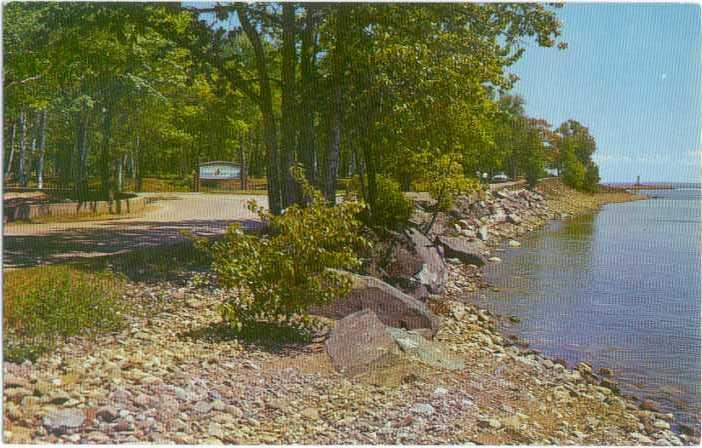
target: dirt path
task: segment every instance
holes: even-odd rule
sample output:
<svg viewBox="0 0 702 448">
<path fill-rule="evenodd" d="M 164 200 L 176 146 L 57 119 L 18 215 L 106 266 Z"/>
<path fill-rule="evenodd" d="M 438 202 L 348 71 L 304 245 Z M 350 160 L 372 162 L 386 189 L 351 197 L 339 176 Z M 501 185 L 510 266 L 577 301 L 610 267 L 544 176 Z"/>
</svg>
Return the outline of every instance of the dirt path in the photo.
<svg viewBox="0 0 702 448">
<path fill-rule="evenodd" d="M 4 226 L 3 239 L 3 263 L 5 268 L 23 267 L 63 261 L 69 259 L 117 254 L 135 250 L 166 245 L 184 241 L 181 231 L 186 230 L 201 236 L 212 236 L 224 233 L 229 224 L 237 221 L 246 227 L 256 226 L 257 217 L 246 208 L 247 202 L 254 198 L 260 205 L 267 206 L 266 196 L 189 193 L 143 194 L 157 198 L 154 209 L 139 217 L 123 219 L 62 223 L 30 224 L 10 224 Z"/>
</svg>

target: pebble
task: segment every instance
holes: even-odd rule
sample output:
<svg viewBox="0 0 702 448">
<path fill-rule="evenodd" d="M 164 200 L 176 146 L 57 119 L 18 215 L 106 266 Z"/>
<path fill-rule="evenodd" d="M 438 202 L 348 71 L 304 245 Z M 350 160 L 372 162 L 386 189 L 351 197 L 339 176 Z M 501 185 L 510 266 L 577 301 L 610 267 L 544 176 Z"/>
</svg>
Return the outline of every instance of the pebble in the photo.
<svg viewBox="0 0 702 448">
<path fill-rule="evenodd" d="M 652 444 L 653 442 L 650 438 L 638 432 L 633 432 L 628 435 L 638 442 L 644 444 Z"/>
<path fill-rule="evenodd" d="M 201 414 L 206 414 L 210 412 L 213 408 L 213 404 L 210 402 L 202 401 L 198 401 L 193 407 L 193 409 L 197 412 Z"/>
<path fill-rule="evenodd" d="M 434 391 L 434 395 L 438 397 L 442 397 L 447 395 L 448 394 L 448 390 L 445 388 L 441 387 L 437 387 Z"/>
<path fill-rule="evenodd" d="M 411 408 L 412 412 L 419 414 L 428 416 L 434 414 L 435 410 L 433 406 L 429 404 L 423 403 L 418 403 L 420 404 L 416 404 Z"/>
<path fill-rule="evenodd" d="M 301 415 L 307 419 L 315 421 L 319 419 L 319 414 L 318 410 L 314 408 L 310 407 L 306 408 L 301 411 Z"/>
<path fill-rule="evenodd" d="M 100 419 L 106 422 L 111 422 L 117 418 L 119 414 L 116 408 L 109 406 L 103 406 L 96 411 L 96 418 Z"/>
<path fill-rule="evenodd" d="M 656 419 L 653 423 L 653 425 L 654 427 L 659 429 L 668 430 L 670 429 L 670 425 L 669 423 L 665 421 L 660 419 Z"/>
</svg>

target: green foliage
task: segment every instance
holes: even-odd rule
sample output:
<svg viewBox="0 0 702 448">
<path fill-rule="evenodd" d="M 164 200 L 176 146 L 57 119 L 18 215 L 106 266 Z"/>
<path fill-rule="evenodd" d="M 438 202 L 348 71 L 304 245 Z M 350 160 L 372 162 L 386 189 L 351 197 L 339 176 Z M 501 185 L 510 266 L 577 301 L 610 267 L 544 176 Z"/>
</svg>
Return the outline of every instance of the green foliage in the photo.
<svg viewBox="0 0 702 448">
<path fill-rule="evenodd" d="M 585 180 L 586 171 L 582 163 L 577 159 L 573 153 L 567 153 L 564 160 L 563 179 L 566 184 L 578 190 L 583 189 Z"/>
<path fill-rule="evenodd" d="M 390 178 L 381 175 L 376 178 L 376 196 L 375 201 L 372 207 L 364 209 L 360 216 L 363 222 L 370 227 L 379 230 L 398 230 L 406 225 L 413 212 L 413 206 L 412 201 L 405 196 L 402 191 L 398 182 Z M 349 181 L 348 186 L 349 197 L 354 197 L 358 198 L 363 197 L 360 176 L 356 176 Z"/>
<path fill-rule="evenodd" d="M 361 264 L 356 252 L 367 245 L 361 234 L 362 224 L 355 218 L 362 207 L 358 202 L 346 201 L 335 207 L 330 207 L 321 194 L 310 186 L 299 168 L 293 168 L 294 179 L 301 185 L 306 205 L 291 205 L 280 215 L 275 217 L 253 203 L 249 206 L 270 226 L 270 234 L 262 236 L 244 233 L 237 225 L 232 225 L 222 240 L 210 245 L 201 240 L 198 245 L 212 256 L 212 270 L 223 285 L 238 291 L 221 306 L 222 317 L 231 325 L 240 329 L 260 321 L 279 322 L 306 322 L 309 306 L 325 304 L 348 293 L 351 280 L 339 271 L 357 268 Z"/>
<path fill-rule="evenodd" d="M 449 210 L 453 205 L 454 201 L 457 196 L 470 193 L 480 189 L 480 184 L 476 179 L 472 179 L 465 176 L 463 171 L 462 158 L 461 154 L 448 154 L 440 157 L 434 162 L 430 163 L 424 171 L 424 183 L 427 190 L 437 202 L 437 206 L 439 210 Z"/>
<path fill-rule="evenodd" d="M 586 191 L 593 193 L 597 192 L 600 181 L 599 170 L 598 166 L 593 162 L 592 162 L 587 165 L 585 174 L 584 178 L 583 189 Z"/>
<path fill-rule="evenodd" d="M 544 173 L 544 159 L 543 142 L 541 139 L 540 133 L 535 129 L 529 129 L 525 140 L 522 158 L 522 163 L 526 179 L 530 188 L 534 188 L 539 178 L 543 177 Z"/>
<path fill-rule="evenodd" d="M 41 354 L 52 349 L 61 338 L 72 336 L 90 336 L 100 332 L 114 331 L 120 327 L 121 323 L 120 313 L 124 305 L 120 298 L 122 280 L 110 273 L 91 273 L 82 271 L 71 265 L 45 266 L 6 272 L 4 277 L 3 294 L 3 322 L 5 331 L 3 342 L 5 360 L 17 361 L 28 359 L 34 359 Z"/>
</svg>

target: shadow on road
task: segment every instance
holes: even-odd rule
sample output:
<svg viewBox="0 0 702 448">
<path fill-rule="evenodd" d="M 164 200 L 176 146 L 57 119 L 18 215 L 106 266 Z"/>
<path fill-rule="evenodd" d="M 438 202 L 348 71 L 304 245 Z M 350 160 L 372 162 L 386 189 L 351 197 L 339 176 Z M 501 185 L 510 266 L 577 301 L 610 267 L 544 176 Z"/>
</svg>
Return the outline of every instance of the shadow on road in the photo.
<svg viewBox="0 0 702 448">
<path fill-rule="evenodd" d="M 5 268 L 17 268 L 79 260 L 83 260 L 87 258 L 121 254 L 148 249 L 152 249 L 184 242 L 189 239 L 180 233 L 185 230 L 197 236 L 213 237 L 222 235 L 230 224 L 237 221 L 244 229 L 253 230 L 261 226 L 260 222 L 253 220 L 190 220 L 174 222 L 131 222 L 122 224 L 108 223 L 97 224 L 92 227 L 79 227 L 55 231 L 40 235 L 3 235 L 3 264 Z"/>
</svg>

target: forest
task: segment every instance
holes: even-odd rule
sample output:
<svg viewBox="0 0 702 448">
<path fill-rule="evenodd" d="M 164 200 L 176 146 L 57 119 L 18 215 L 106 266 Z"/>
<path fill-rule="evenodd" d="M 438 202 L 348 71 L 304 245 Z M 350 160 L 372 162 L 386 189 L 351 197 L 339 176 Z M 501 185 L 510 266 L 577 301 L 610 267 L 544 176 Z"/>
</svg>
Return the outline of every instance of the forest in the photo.
<svg viewBox="0 0 702 448">
<path fill-rule="evenodd" d="M 93 195 L 110 200 L 125 190 L 142 191 L 145 177 L 170 178 L 190 189 L 199 162 L 218 160 L 241 162 L 250 176 L 266 179 L 269 209 L 274 215 L 292 204 L 301 202 L 303 195 L 291 168 L 300 166 L 306 179 L 334 204 L 340 179 L 352 178 L 371 214 L 380 212 L 383 191 L 443 188 L 477 179 L 475 174 L 504 172 L 513 178 L 524 177 L 533 185 L 548 169 L 556 170 L 572 187 L 593 192 L 599 181 L 598 169 L 591 157 L 597 146 L 587 127 L 572 118 L 556 127 L 541 118 L 527 116 L 523 99 L 512 90 L 518 80 L 509 68 L 533 46 L 554 47 L 553 51 L 567 51 L 555 5 L 518 3 L 483 4 L 167 3 L 66 3 L 14 2 L 4 6 L 4 186 L 66 189 L 79 199 Z"/>
</svg>

